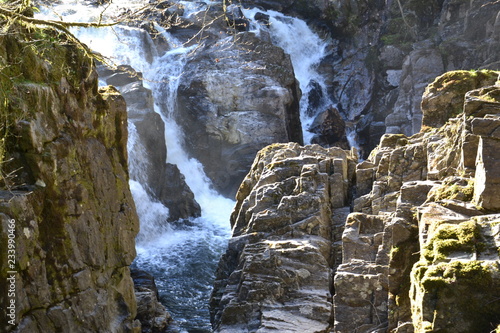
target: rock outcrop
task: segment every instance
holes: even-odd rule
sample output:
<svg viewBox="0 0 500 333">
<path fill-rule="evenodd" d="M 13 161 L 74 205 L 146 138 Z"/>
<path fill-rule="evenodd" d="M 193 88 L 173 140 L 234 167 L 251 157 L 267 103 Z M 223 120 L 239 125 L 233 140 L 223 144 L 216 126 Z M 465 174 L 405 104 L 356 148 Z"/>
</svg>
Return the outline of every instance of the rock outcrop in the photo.
<svg viewBox="0 0 500 333">
<path fill-rule="evenodd" d="M 428 86 L 423 97 L 422 109 L 425 126 L 418 134 L 408 137 L 402 134 L 385 134 L 368 159 L 358 164 L 353 172 L 353 156 L 339 149 L 322 150 L 316 146 L 271 146 L 261 151 L 238 193 L 238 201 L 232 215 L 233 235 L 227 252 L 221 260 L 211 305 L 214 328 L 217 332 L 246 331 L 273 329 L 290 332 L 490 332 L 500 327 L 500 269 L 499 246 L 500 242 L 499 161 L 500 96 L 499 71 L 458 71 L 444 74 Z M 352 211 L 349 215 L 350 189 L 355 189 Z"/>
<path fill-rule="evenodd" d="M 349 216 L 343 238 L 343 264 L 339 267 L 335 276 L 335 330 L 339 332 L 414 332 L 452 331 L 457 332 L 489 332 L 499 325 L 498 307 L 493 300 L 499 296 L 498 282 L 498 234 L 495 230 L 499 215 L 498 206 L 488 204 L 496 199 L 497 183 L 492 179 L 486 181 L 482 175 L 496 173 L 497 165 L 491 161 L 498 159 L 498 150 L 482 146 L 482 142 L 497 143 L 495 137 L 495 122 L 500 110 L 494 96 L 499 87 L 494 85 L 500 72 L 486 71 L 458 71 L 444 74 L 427 87 L 423 96 L 422 109 L 425 128 L 413 137 L 386 134 L 368 160 L 358 165 L 356 172 L 358 189 L 362 195 L 354 201 L 354 213 Z M 489 173 L 484 170 L 482 154 L 488 154 Z M 357 277 L 362 287 L 349 288 Z M 487 197 L 479 198 L 488 186 Z"/>
<path fill-rule="evenodd" d="M 0 208 L 1 230 L 0 301 L 3 310 L 13 305 L 15 309 L 2 318 L 0 330 L 20 332 L 140 332 L 140 324 L 136 319 L 136 301 L 129 266 L 135 256 L 135 238 L 139 226 L 134 204 L 128 187 L 127 146 L 127 118 L 125 102 L 116 89 L 109 87 L 98 89 L 97 75 L 93 61 L 79 48 L 51 29 L 27 29 L 11 24 L 0 36 L 1 87 L 0 92 L 0 109 L 2 141 Z"/>
<path fill-rule="evenodd" d="M 269 42 L 258 38 L 254 33 L 244 32 L 228 37 L 199 50 L 188 60 L 181 78 L 177 96 L 178 110 L 175 116 L 186 134 L 186 149 L 203 164 L 206 173 L 218 191 L 233 198 L 239 185 L 247 172 L 257 152 L 263 147 L 276 142 L 293 142 L 302 143 L 302 134 L 299 113 L 300 90 L 295 78 L 290 58 L 283 50 Z"/>
<path fill-rule="evenodd" d="M 332 270 L 338 263 L 338 249 L 335 244 L 339 240 L 341 227 L 348 212 L 349 192 L 353 182 L 356 154 L 336 148 L 325 149 L 317 145 L 302 147 L 296 144 L 277 144 L 264 148 L 256 158 L 251 170 L 239 189 L 236 206 L 231 217 L 233 236 L 229 243 L 229 247 L 218 268 L 215 286 L 211 302 L 211 312 L 215 332 L 226 332 L 268 330 L 299 332 L 307 327 L 310 332 L 323 332 L 330 328 L 333 315 L 332 300 Z M 339 226 L 338 230 L 333 230 L 333 226 Z"/>
<path fill-rule="evenodd" d="M 137 301 L 137 319 L 142 323 L 142 333 L 149 333 L 166 332 L 172 321 L 170 314 L 166 310 L 165 306 L 159 302 L 159 296 L 154 277 L 147 273 L 147 272 L 136 269 L 131 269 L 131 275 L 134 282 L 135 294 Z"/>
</svg>

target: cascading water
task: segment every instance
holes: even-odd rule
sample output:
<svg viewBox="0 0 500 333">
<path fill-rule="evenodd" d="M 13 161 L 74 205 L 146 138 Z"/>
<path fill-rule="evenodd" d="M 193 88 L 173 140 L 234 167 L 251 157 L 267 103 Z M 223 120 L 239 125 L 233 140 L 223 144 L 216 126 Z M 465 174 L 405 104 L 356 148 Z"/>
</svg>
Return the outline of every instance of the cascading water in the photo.
<svg viewBox="0 0 500 333">
<path fill-rule="evenodd" d="M 281 13 L 270 10 L 266 11 L 255 8 L 250 9 L 244 9 L 243 12 L 248 19 L 252 20 L 251 26 L 251 30 L 259 34 L 261 29 L 269 31 L 272 40 L 274 44 L 284 49 L 290 56 L 293 65 L 296 78 L 299 82 L 302 93 L 302 97 L 300 103 L 300 110 L 304 141 L 305 144 L 310 144 L 314 134 L 309 131 L 310 127 L 318 113 L 336 104 L 329 96 L 325 77 L 317 70 L 320 63 L 328 54 L 328 42 L 320 38 L 304 21 L 297 18 L 289 17 Z M 354 129 L 348 127 L 346 130 L 347 139 L 351 147 L 359 148 L 356 141 L 356 133 Z M 260 12 L 269 16 L 269 24 L 263 25 L 255 19 L 255 15 Z M 310 97 L 315 95 L 315 99 Z"/>
<path fill-rule="evenodd" d="M 93 50 L 97 51 L 116 64 L 126 64 L 141 72 L 144 79 L 144 86 L 151 89 L 155 100 L 155 111 L 160 114 L 165 124 L 165 137 L 168 148 L 168 162 L 176 164 L 186 180 L 202 210 L 202 217 L 191 220 L 188 224 L 172 226 L 165 222 L 168 216 L 168 209 L 160 203 L 153 200 L 146 191 L 143 175 L 146 167 L 144 155 L 146 152 L 138 138 L 134 123 L 129 121 L 129 166 L 131 177 L 130 186 L 140 220 L 141 230 L 137 238 L 137 257 L 134 264 L 139 268 L 147 271 L 155 276 L 161 302 L 165 305 L 183 331 L 210 331 L 208 300 L 211 292 L 214 273 L 220 256 L 225 249 L 230 232 L 229 216 L 235 202 L 222 197 L 212 190 L 199 162 L 188 157 L 182 148 L 183 134 L 171 117 L 175 104 L 177 84 L 189 49 L 185 48 L 172 37 L 163 31 L 171 49 L 163 55 L 159 55 L 148 35 L 135 28 L 123 26 L 117 26 L 113 28 L 79 29 L 74 31 L 77 37 Z M 103 8 L 89 7 L 79 1 L 63 1 L 61 4 L 41 12 L 42 17 L 55 19 L 53 13 L 67 21 L 99 20 Z M 144 1 L 123 1 L 119 5 L 126 8 L 140 8 Z M 109 6 L 107 12 L 111 13 L 118 8 Z"/>
</svg>

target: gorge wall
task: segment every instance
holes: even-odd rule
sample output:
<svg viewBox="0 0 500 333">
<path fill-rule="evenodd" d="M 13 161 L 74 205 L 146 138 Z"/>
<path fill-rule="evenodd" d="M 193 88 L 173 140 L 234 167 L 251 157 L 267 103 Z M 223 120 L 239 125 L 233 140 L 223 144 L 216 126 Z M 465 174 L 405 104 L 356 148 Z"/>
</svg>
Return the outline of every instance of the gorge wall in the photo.
<svg viewBox="0 0 500 333">
<path fill-rule="evenodd" d="M 319 332 L 488 332 L 500 328 L 500 268 L 499 263 L 500 223 L 499 138 L 500 92 L 499 71 L 457 71 L 444 74 L 426 88 L 422 105 L 424 129 L 411 137 L 400 134 L 385 134 L 368 159 L 356 165 L 356 154 L 336 148 L 325 149 L 318 146 L 274 145 L 263 149 L 256 158 L 251 170 L 240 187 L 231 220 L 233 231 L 228 250 L 220 262 L 211 305 L 213 325 L 216 332 L 254 331 Z"/>
<path fill-rule="evenodd" d="M 0 213 L 1 227 L 0 303 L 4 310 L 14 302 L 14 311 L 4 311 L 1 322 L 1 332 L 140 332 L 140 323 L 136 320 L 136 300 L 129 267 L 135 256 L 135 239 L 139 225 L 128 183 L 127 148 L 127 117 L 125 101 L 113 87 L 98 88 L 97 73 L 92 59 L 57 31 L 52 29 L 27 28 L 11 23 L 0 35 L 1 96 L 0 115 L 2 124 Z"/>
</svg>

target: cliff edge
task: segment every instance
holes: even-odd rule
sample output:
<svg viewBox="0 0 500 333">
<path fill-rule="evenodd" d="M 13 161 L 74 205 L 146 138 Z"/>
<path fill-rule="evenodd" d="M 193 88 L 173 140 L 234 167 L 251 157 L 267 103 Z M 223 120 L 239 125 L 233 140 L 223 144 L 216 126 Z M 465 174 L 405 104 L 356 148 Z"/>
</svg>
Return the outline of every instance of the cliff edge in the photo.
<svg viewBox="0 0 500 333">
<path fill-rule="evenodd" d="M 27 28 L 6 21 L 5 28 L 0 35 L 0 69 L 1 168 L 0 215 L 1 222 L 0 301 L 3 309 L 7 309 L 7 317 L 2 317 L 0 330 L 4 332 L 140 332 L 140 325 L 136 320 L 136 302 L 129 267 L 135 256 L 135 239 L 139 225 L 128 184 L 127 153 L 127 116 L 125 101 L 113 87 L 99 88 L 94 61 L 57 31 L 51 29 Z"/>
</svg>

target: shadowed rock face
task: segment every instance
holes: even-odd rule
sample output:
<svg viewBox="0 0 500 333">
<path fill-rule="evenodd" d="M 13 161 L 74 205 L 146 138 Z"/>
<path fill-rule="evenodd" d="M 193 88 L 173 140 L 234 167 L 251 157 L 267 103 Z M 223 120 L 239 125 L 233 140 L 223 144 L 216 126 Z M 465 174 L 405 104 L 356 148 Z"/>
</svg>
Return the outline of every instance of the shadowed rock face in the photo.
<svg viewBox="0 0 500 333">
<path fill-rule="evenodd" d="M 14 170 L 18 178 L 2 179 L 10 185 L 10 191 L 0 191 L 1 244 L 5 254 L 10 220 L 15 220 L 16 267 L 8 267 L 5 260 L 1 260 L 1 278 L 5 282 L 7 271 L 16 270 L 16 332 L 93 331 L 140 332 L 140 323 L 135 321 L 136 303 L 129 267 L 135 256 L 135 238 L 139 226 L 134 204 L 128 187 L 127 146 L 127 116 L 124 100 L 113 87 L 98 89 L 97 75 L 93 62 L 77 47 L 70 44 L 51 43 L 48 39 L 38 49 L 26 48 L 40 32 L 34 29 L 27 32 L 13 25 L 0 39 L 0 56 L 7 71 L 2 71 L 0 114 L 11 134 L 2 139 L 3 158 L 12 162 L 2 164 L 3 172 Z M 5 283 L 0 283 L 0 302 L 4 309 L 9 301 Z M 7 332 L 15 328 L 2 320 L 0 331 Z M 45 30 L 47 36 L 59 34 Z"/>
<path fill-rule="evenodd" d="M 243 33 L 227 38 L 211 46 L 198 50 L 186 65 L 178 91 L 178 112 L 175 117 L 186 133 L 186 149 L 203 164 L 207 176 L 213 181 L 215 188 L 225 195 L 233 197 L 239 184 L 247 172 L 256 153 L 266 145 L 277 142 L 302 142 L 302 133 L 299 115 L 299 105 L 300 93 L 289 57 L 282 49 L 259 39 L 252 33 Z"/>
</svg>

